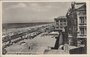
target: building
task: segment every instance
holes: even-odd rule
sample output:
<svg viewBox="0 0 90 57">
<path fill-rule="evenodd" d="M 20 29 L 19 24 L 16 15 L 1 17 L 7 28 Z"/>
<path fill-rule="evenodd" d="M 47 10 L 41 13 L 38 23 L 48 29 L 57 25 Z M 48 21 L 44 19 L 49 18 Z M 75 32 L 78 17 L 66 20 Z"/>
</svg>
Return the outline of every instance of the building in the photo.
<svg viewBox="0 0 90 57">
<path fill-rule="evenodd" d="M 78 31 L 77 36 L 78 39 L 76 39 L 80 42 L 81 40 L 81 44 L 85 44 L 86 40 L 87 28 L 87 24 L 86 19 L 87 21 L 86 16 L 86 4 L 84 3 L 83 2 L 82 6 L 77 9 L 77 22 L 78 20 L 77 29 L 77 33 Z M 77 41 L 78 45 L 80 44 L 78 43 Z M 77 4 L 78 4 L 78 3 L 77 2 Z"/>
<path fill-rule="evenodd" d="M 57 38 L 55 47 L 56 46 L 58 48 L 66 43 L 67 43 L 68 39 L 67 41 L 68 36 L 67 38 L 67 32 L 66 34 L 67 30 L 66 31 L 67 23 L 67 18 L 64 16 L 60 16 L 54 19 L 55 21 L 55 31 L 58 31 L 59 32 L 59 36 Z"/>
<path fill-rule="evenodd" d="M 68 11 L 66 15 L 67 19 L 68 33 L 68 37 L 70 41 L 71 39 L 71 44 L 69 45 L 73 45 L 78 46 L 78 47 L 83 45 L 86 46 L 86 40 L 87 36 L 86 38 L 87 34 L 87 24 L 86 20 L 87 22 L 86 11 L 86 3 L 82 2 L 82 3 L 73 2 L 71 5 L 71 7 Z"/>
<path fill-rule="evenodd" d="M 67 25 L 67 18 L 64 16 L 60 16 L 54 19 L 55 21 L 55 29 L 58 30 L 63 30 L 61 31 L 65 32 L 65 28 Z"/>
</svg>

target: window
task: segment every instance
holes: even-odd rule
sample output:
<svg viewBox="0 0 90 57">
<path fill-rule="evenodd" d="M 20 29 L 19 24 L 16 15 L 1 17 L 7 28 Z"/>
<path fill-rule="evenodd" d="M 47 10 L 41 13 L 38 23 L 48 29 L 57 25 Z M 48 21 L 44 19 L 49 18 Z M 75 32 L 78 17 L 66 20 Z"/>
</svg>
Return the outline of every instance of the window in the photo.
<svg viewBox="0 0 90 57">
<path fill-rule="evenodd" d="M 80 18 L 80 24 L 86 24 L 86 16 L 83 16 L 78 18 Z"/>
<path fill-rule="evenodd" d="M 80 31 L 82 35 L 85 35 L 86 33 L 86 28 L 80 28 Z"/>
<path fill-rule="evenodd" d="M 66 20 L 63 21 L 66 22 Z"/>
<path fill-rule="evenodd" d="M 63 23 L 59 24 L 62 25 L 62 24 Z"/>
<path fill-rule="evenodd" d="M 60 20 L 60 22 L 63 22 L 63 20 Z"/>
<path fill-rule="evenodd" d="M 66 23 L 63 24 L 66 25 Z"/>
<path fill-rule="evenodd" d="M 84 34 L 84 28 L 79 29 L 81 30 L 81 34 Z"/>
<path fill-rule="evenodd" d="M 84 17 L 80 17 L 80 21 L 82 22 L 79 23 L 84 24 Z"/>
<path fill-rule="evenodd" d="M 59 25 L 58 21 L 57 23 L 56 21 L 56 25 Z"/>
<path fill-rule="evenodd" d="M 58 26 L 55 28 L 60 28 Z"/>
</svg>

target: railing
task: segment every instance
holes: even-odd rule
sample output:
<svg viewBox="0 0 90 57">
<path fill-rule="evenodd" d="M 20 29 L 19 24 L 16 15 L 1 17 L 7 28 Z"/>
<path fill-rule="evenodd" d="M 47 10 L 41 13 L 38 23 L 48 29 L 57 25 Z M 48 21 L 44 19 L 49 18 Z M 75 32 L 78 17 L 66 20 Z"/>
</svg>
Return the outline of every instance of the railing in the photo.
<svg viewBox="0 0 90 57">
<path fill-rule="evenodd" d="M 79 25 L 86 25 L 86 23 L 79 23 Z"/>
<path fill-rule="evenodd" d="M 78 38 L 86 38 L 87 36 L 88 35 L 81 34 L 76 37 Z"/>
</svg>

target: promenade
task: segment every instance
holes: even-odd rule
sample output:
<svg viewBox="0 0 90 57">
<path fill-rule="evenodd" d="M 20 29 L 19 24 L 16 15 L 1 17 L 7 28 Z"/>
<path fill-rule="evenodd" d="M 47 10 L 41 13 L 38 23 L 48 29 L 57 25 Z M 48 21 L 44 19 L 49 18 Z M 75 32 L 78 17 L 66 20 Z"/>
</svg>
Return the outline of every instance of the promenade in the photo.
<svg viewBox="0 0 90 57">
<path fill-rule="evenodd" d="M 37 36 L 33 39 L 26 39 L 21 41 L 6 48 L 7 52 L 7 54 L 12 53 L 23 53 L 27 52 L 25 53 L 36 54 L 43 54 L 45 50 L 50 49 L 50 47 L 54 47 L 56 41 L 55 37 L 51 35 L 49 35 L 45 36 L 47 35 L 43 36 L 44 33 L 41 34 Z M 19 43 L 24 42 L 26 43 L 21 44 Z"/>
</svg>

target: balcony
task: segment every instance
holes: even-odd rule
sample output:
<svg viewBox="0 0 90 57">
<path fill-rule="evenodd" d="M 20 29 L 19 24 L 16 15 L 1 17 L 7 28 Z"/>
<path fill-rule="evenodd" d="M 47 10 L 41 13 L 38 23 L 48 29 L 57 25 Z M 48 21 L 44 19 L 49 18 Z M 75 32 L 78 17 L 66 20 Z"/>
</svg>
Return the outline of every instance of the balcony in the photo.
<svg viewBox="0 0 90 57">
<path fill-rule="evenodd" d="M 79 25 L 88 25 L 85 23 L 79 23 Z"/>
<path fill-rule="evenodd" d="M 87 35 L 85 34 L 81 34 L 77 35 L 77 38 L 87 38 Z"/>
</svg>

